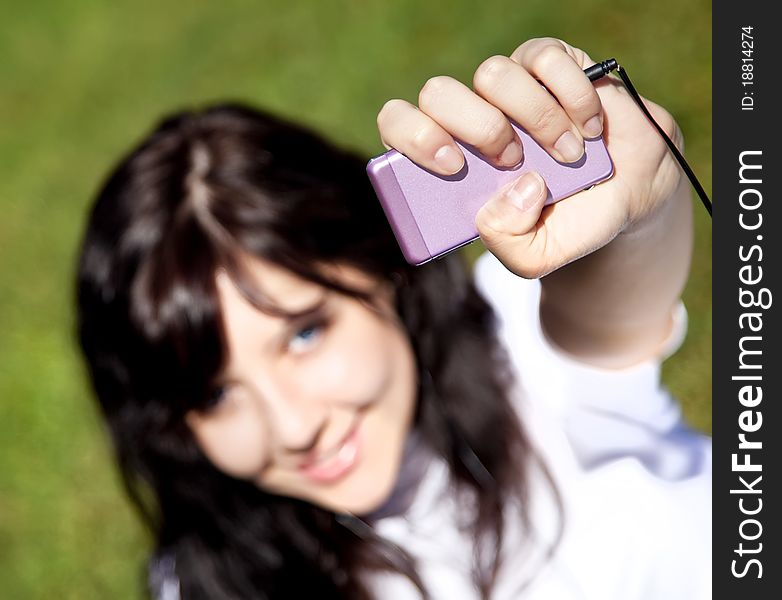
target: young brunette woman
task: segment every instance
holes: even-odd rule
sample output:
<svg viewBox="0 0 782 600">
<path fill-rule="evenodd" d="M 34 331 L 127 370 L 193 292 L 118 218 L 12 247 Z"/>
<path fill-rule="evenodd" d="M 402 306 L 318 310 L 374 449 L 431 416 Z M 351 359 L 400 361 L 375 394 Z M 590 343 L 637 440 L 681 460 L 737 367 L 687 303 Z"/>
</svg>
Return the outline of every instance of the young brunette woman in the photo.
<svg viewBox="0 0 782 600">
<path fill-rule="evenodd" d="M 602 135 L 615 164 L 613 179 L 544 209 L 545 182 L 532 171 L 501 191 L 477 214 L 476 224 L 487 250 L 471 274 L 457 254 L 418 268 L 406 265 L 365 175 L 366 158 L 342 150 L 304 128 L 243 106 L 223 105 L 169 117 L 120 163 L 100 192 L 85 233 L 78 274 L 79 335 L 93 385 L 108 422 L 128 493 L 153 531 L 156 543 L 150 566 L 152 593 L 159 598 L 208 599 L 269 598 L 594 599 L 693 599 L 710 597 L 710 442 L 685 427 L 676 403 L 659 384 L 660 362 L 674 351 L 684 335 L 686 315 L 679 298 L 689 270 L 692 234 L 689 186 L 660 138 L 619 83 L 608 77 L 592 85 L 581 71 L 595 61 L 559 39 L 528 40 L 509 57 L 491 56 L 476 70 L 472 89 L 449 77 L 433 77 L 421 90 L 418 106 L 392 99 L 377 115 L 382 140 L 436 173 L 456 173 L 464 160 L 453 138 L 472 144 L 498 165 L 516 165 L 524 152 L 509 123 L 514 118 L 557 160 L 569 164 L 581 158 L 584 139 Z M 667 111 L 648 101 L 649 110 L 681 148 L 682 134 Z"/>
</svg>

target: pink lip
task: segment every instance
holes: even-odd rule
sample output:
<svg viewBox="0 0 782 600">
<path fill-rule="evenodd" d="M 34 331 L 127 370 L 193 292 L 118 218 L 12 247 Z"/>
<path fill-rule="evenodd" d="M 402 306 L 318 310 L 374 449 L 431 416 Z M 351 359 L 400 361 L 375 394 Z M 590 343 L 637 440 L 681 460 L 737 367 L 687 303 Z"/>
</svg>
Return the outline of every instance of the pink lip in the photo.
<svg viewBox="0 0 782 600">
<path fill-rule="evenodd" d="M 328 457 L 324 459 L 313 458 L 299 467 L 300 472 L 308 478 L 319 483 L 333 483 L 348 474 L 358 462 L 361 448 L 361 439 L 359 433 L 359 426 L 357 422 L 338 446 L 323 455 Z"/>
</svg>

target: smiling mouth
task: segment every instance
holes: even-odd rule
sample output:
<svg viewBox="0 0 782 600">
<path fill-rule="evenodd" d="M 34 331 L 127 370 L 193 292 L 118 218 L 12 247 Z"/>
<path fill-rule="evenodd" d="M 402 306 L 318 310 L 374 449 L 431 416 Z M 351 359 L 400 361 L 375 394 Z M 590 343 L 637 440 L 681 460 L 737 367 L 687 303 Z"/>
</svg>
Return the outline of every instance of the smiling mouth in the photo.
<svg viewBox="0 0 782 600">
<path fill-rule="evenodd" d="M 299 471 L 306 477 L 319 483 L 332 483 L 347 475 L 358 462 L 361 443 L 359 432 L 360 421 L 357 421 L 345 436 L 340 443 L 327 451 L 308 460 L 299 467 Z"/>
</svg>

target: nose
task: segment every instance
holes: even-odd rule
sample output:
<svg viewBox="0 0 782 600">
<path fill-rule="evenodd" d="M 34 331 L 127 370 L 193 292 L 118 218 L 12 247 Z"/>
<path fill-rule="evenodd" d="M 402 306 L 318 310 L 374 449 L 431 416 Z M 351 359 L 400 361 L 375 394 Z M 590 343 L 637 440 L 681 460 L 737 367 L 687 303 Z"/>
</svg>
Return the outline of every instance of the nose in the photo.
<svg viewBox="0 0 782 600">
<path fill-rule="evenodd" d="M 293 453 L 307 452 L 316 446 L 327 421 L 328 410 L 324 403 L 304 392 L 294 383 L 287 383 L 267 377 L 259 385 L 259 394 L 269 421 L 271 435 L 285 451 Z"/>
</svg>

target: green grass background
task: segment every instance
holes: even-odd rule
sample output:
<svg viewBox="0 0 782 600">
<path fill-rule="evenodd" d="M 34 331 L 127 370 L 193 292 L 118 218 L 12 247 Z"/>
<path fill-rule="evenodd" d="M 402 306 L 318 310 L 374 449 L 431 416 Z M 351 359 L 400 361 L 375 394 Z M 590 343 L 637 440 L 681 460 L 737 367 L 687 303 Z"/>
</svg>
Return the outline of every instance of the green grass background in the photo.
<svg viewBox="0 0 782 600">
<path fill-rule="evenodd" d="M 383 151 L 375 129 L 375 114 L 386 99 L 400 97 L 413 101 L 425 79 L 436 74 L 450 74 L 469 84 L 475 67 L 490 54 L 507 54 L 528 37 L 557 36 L 587 50 L 596 59 L 615 56 L 624 64 L 640 92 L 673 112 L 685 134 L 689 161 L 711 192 L 711 6 L 709 0 L 640 2 L 627 0 L 563 1 L 544 0 L 477 2 L 368 1 L 120 1 L 75 0 L 4 3 L 0 25 L 0 598 L 141 598 L 141 565 L 148 542 L 120 491 L 104 431 L 87 389 L 72 334 L 74 259 L 86 212 L 100 180 L 118 157 L 147 131 L 162 113 L 225 98 L 247 100 L 309 124 L 345 145 L 373 154 Z M 685 295 L 690 317 L 690 335 L 680 352 L 664 366 L 664 381 L 682 400 L 687 420 L 705 432 L 711 429 L 711 229 L 703 209 L 697 208 L 697 246 L 692 275 Z"/>
</svg>

